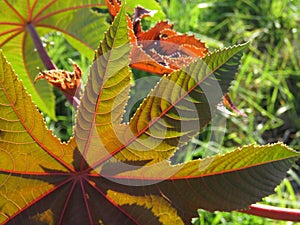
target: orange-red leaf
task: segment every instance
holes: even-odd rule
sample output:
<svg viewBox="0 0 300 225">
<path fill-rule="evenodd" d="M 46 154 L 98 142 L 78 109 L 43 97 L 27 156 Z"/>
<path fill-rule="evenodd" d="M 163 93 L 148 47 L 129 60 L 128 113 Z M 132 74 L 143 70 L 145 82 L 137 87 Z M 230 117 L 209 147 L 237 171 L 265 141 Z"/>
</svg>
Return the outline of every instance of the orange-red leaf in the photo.
<svg viewBox="0 0 300 225">
<path fill-rule="evenodd" d="M 174 30 L 173 29 L 173 25 L 168 23 L 167 21 L 161 21 L 155 24 L 155 26 L 144 32 L 141 25 L 141 20 L 146 17 L 151 16 L 156 12 L 148 10 L 138 5 L 135 10 L 132 20 L 127 20 L 130 31 L 131 41 L 133 45 L 131 56 L 131 67 L 142 70 L 161 75 L 168 74 L 189 64 L 198 58 L 204 58 L 208 53 L 208 49 L 205 44 L 193 36 L 189 36 L 185 34 L 181 34 Z M 114 17 L 120 8 L 120 2 L 117 0 L 105 0 L 112 18 Z"/>
<path fill-rule="evenodd" d="M 189 64 L 198 58 L 202 58 L 207 55 L 208 51 L 204 43 L 197 39 L 193 36 L 189 36 L 185 34 L 181 34 L 173 30 L 173 25 L 165 21 L 158 22 L 156 25 L 147 31 L 143 31 L 140 23 L 142 18 L 151 15 L 151 11 L 146 10 L 141 7 L 137 7 L 135 12 L 133 26 L 134 31 L 137 38 L 137 45 L 140 47 L 138 51 L 133 51 L 132 56 L 132 61 L 131 66 L 135 68 L 148 71 L 154 73 L 161 74 L 169 73 Z M 156 63 L 150 62 L 140 63 L 139 60 L 145 54 L 159 65 L 153 65 Z"/>
</svg>

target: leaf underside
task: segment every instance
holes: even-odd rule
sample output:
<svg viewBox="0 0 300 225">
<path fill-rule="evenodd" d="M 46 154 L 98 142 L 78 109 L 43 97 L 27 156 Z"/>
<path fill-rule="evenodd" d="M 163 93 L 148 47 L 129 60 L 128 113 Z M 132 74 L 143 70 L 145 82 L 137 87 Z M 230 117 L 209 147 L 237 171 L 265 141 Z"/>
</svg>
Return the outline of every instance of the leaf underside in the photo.
<svg viewBox="0 0 300 225">
<path fill-rule="evenodd" d="M 191 218 L 197 215 L 195 210 L 202 208 L 212 211 L 217 210 L 228 211 L 246 208 L 272 192 L 299 154 L 281 144 L 261 146 L 247 146 L 227 154 L 171 166 L 168 160 L 179 146 L 184 144 L 209 122 L 215 107 L 221 100 L 222 92 L 227 90 L 238 66 L 242 51 L 247 45 L 241 45 L 215 52 L 205 58 L 169 75 L 163 76 L 161 80 L 141 105 L 128 124 L 120 124 L 128 97 L 131 72 L 129 66 L 130 48 L 125 10 L 123 6 L 99 46 L 92 66 L 88 82 L 78 110 L 75 129 L 75 136 L 66 144 L 62 144 L 45 126 L 42 115 L 38 111 L 10 65 L 1 52 L 0 59 L 0 224 L 94 224 L 190 224 Z M 220 93 L 216 95 L 216 89 L 209 91 L 211 87 L 217 87 Z"/>
</svg>

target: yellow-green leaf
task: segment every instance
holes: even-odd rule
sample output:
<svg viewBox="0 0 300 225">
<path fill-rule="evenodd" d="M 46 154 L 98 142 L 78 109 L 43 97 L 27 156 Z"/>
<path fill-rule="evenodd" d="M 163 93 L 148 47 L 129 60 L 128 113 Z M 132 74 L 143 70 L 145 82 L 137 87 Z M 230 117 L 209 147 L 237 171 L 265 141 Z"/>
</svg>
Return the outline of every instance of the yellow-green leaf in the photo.
<svg viewBox="0 0 300 225">
<path fill-rule="evenodd" d="M 129 69 L 129 56 L 131 48 L 129 43 L 128 30 L 127 26 L 125 9 L 123 6 L 115 19 L 112 25 L 106 33 L 104 40 L 100 43 L 90 70 L 90 74 L 80 106 L 77 115 L 75 131 L 75 136 L 79 149 L 87 160 L 90 165 L 97 160 L 97 155 L 105 158 L 110 156 L 112 150 L 123 144 L 117 139 L 117 134 L 123 127 L 120 125 L 129 93 L 131 72 Z M 94 154 L 87 154 L 92 151 Z"/>
<path fill-rule="evenodd" d="M 129 160 L 145 160 L 160 161 L 170 157 L 177 148 L 185 144 L 193 137 L 197 134 L 209 123 L 215 112 L 216 107 L 222 99 L 223 93 L 227 92 L 231 81 L 233 80 L 239 64 L 240 59 L 242 55 L 242 50 L 246 48 L 248 44 L 244 44 L 214 52 L 203 59 L 199 59 L 195 62 L 180 70 L 167 75 L 163 76 L 158 84 L 143 102 L 133 117 L 130 121 L 129 126 L 124 132 L 123 136 L 126 150 L 121 149 L 123 157 Z"/>
<path fill-rule="evenodd" d="M 22 82 L 18 80 L 16 75 L 11 66 L 6 60 L 1 50 L 0 52 L 0 160 L 0 198 L 1 206 L 0 221 L 6 220 L 5 215 L 11 216 L 16 213 L 22 208 L 27 207 L 29 203 L 34 201 L 50 191 L 56 189 L 55 184 L 61 180 L 62 176 L 51 175 L 51 182 L 47 182 L 42 178 L 48 175 L 44 168 L 60 171 L 62 174 L 73 170 L 71 166 L 73 155 L 72 143 L 67 148 L 67 145 L 60 143 L 59 139 L 54 136 L 51 131 L 47 130 L 43 117 L 39 112 L 24 88 Z M 32 176 L 40 178 L 31 180 Z"/>
</svg>

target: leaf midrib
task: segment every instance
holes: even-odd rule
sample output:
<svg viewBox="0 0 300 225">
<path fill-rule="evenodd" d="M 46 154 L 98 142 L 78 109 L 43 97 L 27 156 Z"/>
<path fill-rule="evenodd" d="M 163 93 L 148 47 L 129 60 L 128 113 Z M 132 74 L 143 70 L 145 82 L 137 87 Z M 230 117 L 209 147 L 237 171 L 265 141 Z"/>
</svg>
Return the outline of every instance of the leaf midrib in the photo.
<svg viewBox="0 0 300 225">
<path fill-rule="evenodd" d="M 115 36 L 112 43 L 111 48 L 108 54 L 110 54 L 109 55 L 105 69 L 102 79 L 102 84 L 100 88 L 100 91 L 98 95 L 96 104 L 94 110 L 92 121 L 91 130 L 90 128 L 89 134 L 87 140 L 87 144 L 86 144 L 82 154 L 83 156 L 80 166 L 80 170 L 82 170 L 84 166 L 84 163 L 88 150 L 91 140 L 92 133 L 95 126 L 97 113 L 96 112 L 100 103 L 101 103 L 101 95 L 103 91 L 105 83 L 104 81 L 107 75 L 107 71 L 109 67 L 108 64 L 108 62 L 110 62 L 111 57 L 114 47 L 116 39 L 116 36 Z M 120 18 L 118 22 L 119 22 L 117 27 L 116 25 L 116 34 L 117 34 L 121 24 L 123 18 Z M 86 170 L 89 171 L 92 169 L 91 167 Z M 126 14 L 120 16 L 125 16 L 126 18 Z"/>
</svg>

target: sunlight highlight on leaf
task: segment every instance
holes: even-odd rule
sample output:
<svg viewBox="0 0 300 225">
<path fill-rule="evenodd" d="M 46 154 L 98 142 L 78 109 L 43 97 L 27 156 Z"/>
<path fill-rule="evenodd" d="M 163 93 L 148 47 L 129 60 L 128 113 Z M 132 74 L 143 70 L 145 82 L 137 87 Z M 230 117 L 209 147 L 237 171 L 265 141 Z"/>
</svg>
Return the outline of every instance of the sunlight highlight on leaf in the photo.
<svg viewBox="0 0 300 225">
<path fill-rule="evenodd" d="M 16 72 L 23 82 L 27 90 L 32 96 L 34 103 L 44 112 L 53 119 L 55 119 L 55 100 L 52 88 L 46 81 L 42 81 L 35 84 L 34 79 L 38 72 L 36 69 L 38 67 L 44 69 L 43 62 L 35 49 L 36 47 L 32 41 L 30 35 L 27 25 L 32 24 L 40 37 L 51 31 L 60 31 L 63 35 L 68 36 L 68 40 L 75 48 L 80 50 L 82 54 L 93 57 L 93 52 L 107 27 L 104 16 L 91 12 L 90 7 L 104 6 L 104 1 L 92 0 L 80 0 L 76 1 L 70 0 L 45 1 L 41 0 L 33 1 L 26 1 L 20 0 L 14 1 L 8 0 L 6 1 L 0 1 L 0 46 L 8 59 L 13 65 Z M 99 36 L 93 33 L 89 31 L 97 28 Z M 82 20 L 83 16 L 86 19 Z"/>
</svg>

